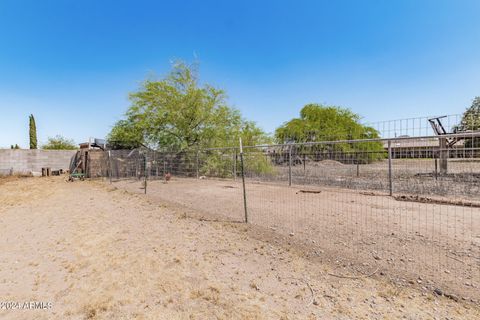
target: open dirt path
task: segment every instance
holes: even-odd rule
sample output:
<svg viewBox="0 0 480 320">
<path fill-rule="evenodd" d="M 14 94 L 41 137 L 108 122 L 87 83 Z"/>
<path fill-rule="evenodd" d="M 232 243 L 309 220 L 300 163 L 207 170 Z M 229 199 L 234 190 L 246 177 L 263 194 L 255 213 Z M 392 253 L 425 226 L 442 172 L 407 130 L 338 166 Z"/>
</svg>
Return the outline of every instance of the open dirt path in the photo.
<svg viewBox="0 0 480 320">
<path fill-rule="evenodd" d="M 28 178 L 0 183 L 0 303 L 7 301 L 19 302 L 30 301 L 52 302 L 51 308 L 43 310 L 0 310 L 0 319 L 269 319 L 475 319 L 480 317 L 480 311 L 474 306 L 406 288 L 398 288 L 376 277 L 352 280 L 331 277 L 327 274 L 332 271 L 329 266 L 317 264 L 300 256 L 292 248 L 260 241 L 247 236 L 250 226 L 185 218 L 181 209 L 172 206 L 150 202 L 147 198 L 111 188 L 99 182 L 83 182 L 67 183 L 61 178 Z"/>
</svg>

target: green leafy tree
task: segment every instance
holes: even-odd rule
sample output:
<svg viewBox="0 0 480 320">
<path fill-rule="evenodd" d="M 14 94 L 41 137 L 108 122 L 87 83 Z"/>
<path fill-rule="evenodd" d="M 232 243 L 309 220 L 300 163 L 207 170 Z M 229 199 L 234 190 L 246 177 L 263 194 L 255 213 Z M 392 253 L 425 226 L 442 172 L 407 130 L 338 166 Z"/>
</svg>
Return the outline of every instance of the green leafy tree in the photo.
<svg viewBox="0 0 480 320">
<path fill-rule="evenodd" d="M 275 131 L 275 137 L 280 143 L 291 142 L 305 142 L 333 140 L 345 140 L 358 139 L 379 138 L 378 132 L 372 128 L 361 124 L 359 115 L 354 113 L 348 109 L 334 106 L 326 106 L 319 104 L 308 104 L 301 109 L 299 118 L 295 118 L 285 123 Z"/>
<path fill-rule="evenodd" d="M 117 122 L 108 136 L 109 144 L 115 148 L 122 147 L 135 147 L 142 144 L 154 147 L 158 149 L 167 149 L 181 151 L 209 147 L 217 147 L 238 144 L 238 138 L 242 137 L 247 144 L 265 143 L 268 139 L 266 134 L 252 122 L 244 120 L 238 110 L 227 105 L 224 91 L 207 84 L 201 85 L 198 79 L 197 65 L 190 66 L 182 62 L 175 63 L 171 72 L 164 78 L 160 80 L 146 80 L 138 91 L 130 94 L 131 105 L 126 113 L 126 118 Z"/>
<path fill-rule="evenodd" d="M 108 136 L 108 144 L 110 148 L 115 149 L 132 149 L 137 148 L 143 145 L 145 138 L 143 132 L 142 124 L 131 119 L 125 119 L 117 122 L 112 129 Z"/>
<path fill-rule="evenodd" d="M 19 145 L 17 144 L 13 145 L 11 145 L 11 149 L 20 149 Z"/>
<path fill-rule="evenodd" d="M 197 65 L 188 65 L 182 62 L 174 63 L 170 73 L 161 80 L 145 80 L 139 90 L 130 94 L 131 105 L 125 114 L 125 118 L 117 122 L 112 129 L 107 138 L 109 146 L 114 149 L 128 149 L 146 146 L 159 150 L 172 151 L 178 153 L 178 163 L 195 163 L 191 158 L 192 151 L 213 147 L 238 146 L 240 136 L 244 145 L 250 145 L 267 143 L 271 140 L 254 122 L 245 120 L 237 109 L 227 106 L 225 91 L 206 84 L 199 83 Z M 217 153 L 208 153 L 208 158 L 201 160 L 204 167 L 199 169 L 201 173 L 224 176 L 233 167 L 232 156 L 222 156 Z M 191 157 L 187 159 L 179 157 Z"/>
<path fill-rule="evenodd" d="M 32 113 L 29 117 L 29 131 L 30 145 L 30 149 L 37 149 L 37 135 L 35 119 Z"/>
<path fill-rule="evenodd" d="M 454 128 L 454 132 L 462 132 L 475 131 L 480 130 L 480 97 L 475 97 L 473 100 L 472 105 L 468 108 L 466 110 L 463 114 L 460 124 Z M 474 147 L 480 147 L 480 139 L 477 137 L 473 138 L 465 138 L 465 147 L 469 148 Z"/>
<path fill-rule="evenodd" d="M 308 104 L 301 109 L 299 118 L 295 118 L 285 123 L 276 129 L 275 136 L 278 143 L 290 143 L 313 142 L 341 140 L 347 140 L 370 139 L 379 138 L 378 132 L 373 128 L 360 123 L 360 116 L 347 109 L 335 106 L 326 106 L 319 104 Z M 344 142 L 342 143 L 322 144 L 303 148 L 316 153 L 329 153 L 332 158 L 334 154 L 343 160 L 353 156 L 352 160 L 363 161 L 369 161 L 384 158 L 384 149 L 381 142 Z"/>
<path fill-rule="evenodd" d="M 43 144 L 42 149 L 49 150 L 72 150 L 77 149 L 77 147 L 74 141 L 72 140 L 59 135 L 56 135 L 58 136 L 48 138 L 48 142 L 44 145 Z"/>
</svg>

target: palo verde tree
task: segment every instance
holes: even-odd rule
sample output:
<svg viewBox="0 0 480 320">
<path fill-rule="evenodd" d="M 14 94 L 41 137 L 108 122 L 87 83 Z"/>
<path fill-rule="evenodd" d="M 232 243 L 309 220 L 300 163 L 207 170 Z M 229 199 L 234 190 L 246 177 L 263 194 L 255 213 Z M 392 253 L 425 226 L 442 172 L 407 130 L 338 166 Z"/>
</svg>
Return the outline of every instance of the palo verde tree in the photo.
<svg viewBox="0 0 480 320">
<path fill-rule="evenodd" d="M 30 149 L 37 149 L 37 135 L 35 119 L 32 113 L 29 117 L 29 135 L 30 145 Z"/>
<path fill-rule="evenodd" d="M 237 109 L 227 106 L 225 91 L 206 84 L 201 84 L 198 78 L 198 70 L 197 65 L 188 65 L 183 62 L 176 62 L 173 66 L 171 71 L 161 80 L 145 80 L 139 90 L 130 94 L 131 105 L 125 114 L 125 118 L 117 122 L 112 129 L 107 139 L 110 146 L 115 149 L 126 148 L 134 148 L 142 145 L 161 150 L 180 152 L 191 151 L 212 147 L 237 146 L 240 136 L 245 145 L 260 144 L 268 142 L 268 137 L 254 122 L 245 120 Z M 212 155 L 206 162 L 211 163 L 208 167 L 214 170 L 219 167 Z"/>
<path fill-rule="evenodd" d="M 243 137 L 246 144 L 265 143 L 268 139 L 266 134 L 253 122 L 243 119 L 239 111 L 227 105 L 224 91 L 207 84 L 201 85 L 198 79 L 197 65 L 190 66 L 182 62 L 174 63 L 171 73 L 161 80 L 146 80 L 137 92 L 130 94 L 131 105 L 126 113 L 126 117 L 115 124 L 108 137 L 109 144 L 115 147 L 134 147 L 142 144 L 152 146 L 159 149 L 189 150 L 198 148 L 217 147 L 236 144 L 239 137 Z"/>
<path fill-rule="evenodd" d="M 454 132 L 464 132 L 475 131 L 480 130 L 480 97 L 475 97 L 473 100 L 472 105 L 468 108 L 466 110 L 463 114 L 460 124 L 454 128 Z M 465 147 L 470 148 L 475 147 L 480 147 L 480 138 L 465 138 Z"/>
<path fill-rule="evenodd" d="M 77 149 L 77 145 L 76 147 L 74 140 L 68 139 L 60 135 L 56 135 L 55 137 L 50 137 L 48 138 L 48 142 L 42 146 L 42 149 L 49 150 L 72 150 Z"/>
<path fill-rule="evenodd" d="M 360 123 L 360 116 L 348 109 L 335 106 L 327 106 L 319 104 L 308 104 L 301 109 L 299 118 L 295 118 L 285 123 L 276 129 L 275 136 L 278 143 L 291 143 L 314 142 L 338 140 L 347 140 L 370 139 L 379 138 L 378 132 L 373 128 Z M 333 154 L 339 154 L 342 156 L 349 154 L 355 157 L 355 160 L 370 161 L 384 157 L 384 148 L 380 142 L 342 142 L 315 146 L 310 148 L 316 152 L 329 152 Z"/>
</svg>

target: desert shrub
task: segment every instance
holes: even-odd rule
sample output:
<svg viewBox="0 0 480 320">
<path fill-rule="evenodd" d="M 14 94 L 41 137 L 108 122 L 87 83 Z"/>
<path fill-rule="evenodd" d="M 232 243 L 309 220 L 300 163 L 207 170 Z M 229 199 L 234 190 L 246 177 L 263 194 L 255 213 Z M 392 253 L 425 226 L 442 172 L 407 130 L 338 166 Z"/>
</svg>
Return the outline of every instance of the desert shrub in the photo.
<svg viewBox="0 0 480 320">
<path fill-rule="evenodd" d="M 275 173 L 275 169 L 272 162 L 271 157 L 267 156 L 262 152 L 254 151 L 250 151 L 247 148 L 244 154 L 244 165 L 245 173 L 250 176 L 254 175 L 255 176 L 266 176 L 271 175 Z"/>
<path fill-rule="evenodd" d="M 235 155 L 234 150 L 230 150 L 227 153 L 219 151 L 209 151 L 200 155 L 200 174 L 211 177 L 228 178 L 232 178 L 234 175 L 234 168 L 236 164 L 237 175 L 240 175 L 241 171 L 241 164 L 240 155 L 237 150 L 237 157 L 236 162 L 234 159 Z M 268 175 L 274 173 L 274 167 L 269 157 L 260 152 L 256 152 L 250 149 L 247 149 L 244 154 L 244 170 L 247 175 Z"/>
<path fill-rule="evenodd" d="M 199 169 L 201 175 L 212 177 L 226 178 L 233 177 L 233 171 L 234 163 L 233 156 L 228 156 L 224 154 L 216 152 L 207 152 L 202 155 L 202 161 Z"/>
</svg>

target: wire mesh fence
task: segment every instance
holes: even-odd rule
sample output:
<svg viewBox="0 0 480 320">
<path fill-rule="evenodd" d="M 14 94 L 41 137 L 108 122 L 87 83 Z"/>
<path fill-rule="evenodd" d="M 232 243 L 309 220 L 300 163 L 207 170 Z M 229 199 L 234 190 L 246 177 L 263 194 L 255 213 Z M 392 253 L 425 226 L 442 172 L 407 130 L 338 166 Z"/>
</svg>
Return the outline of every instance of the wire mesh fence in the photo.
<svg viewBox="0 0 480 320">
<path fill-rule="evenodd" d="M 365 122 L 360 126 L 353 126 L 347 130 L 343 129 L 338 130 L 334 129 L 327 130 L 318 128 L 313 128 L 305 134 L 291 136 L 282 132 L 277 132 L 276 136 L 283 141 L 322 141 L 352 139 L 363 139 L 378 138 L 387 139 L 417 137 L 421 137 L 462 133 L 470 131 L 475 131 L 480 125 L 478 117 L 474 114 L 454 114 L 450 115 L 417 117 L 373 122 Z"/>
<path fill-rule="evenodd" d="M 409 282 L 427 289 L 441 288 L 466 299 L 475 299 L 480 293 L 480 132 L 448 135 L 407 138 L 331 141 L 311 143 L 252 146 L 210 149 L 176 152 L 159 152 L 147 149 L 109 151 L 108 178 L 118 186 L 137 192 L 145 192 L 154 199 L 174 203 L 207 216 L 232 221 L 251 223 L 302 243 L 310 248 L 312 253 L 337 265 L 338 275 L 355 277 L 380 272 L 396 281 Z"/>
<path fill-rule="evenodd" d="M 449 115 L 416 117 L 400 119 L 365 123 L 365 125 L 374 128 L 379 133 L 380 137 L 385 138 L 410 137 L 427 136 L 436 134 L 432 126 L 431 120 L 439 118 L 446 133 L 454 133 L 462 123 L 462 120 L 466 121 L 470 120 L 468 114 L 467 116 L 460 114 L 453 114 Z M 470 119 L 474 121 L 475 117 L 473 114 Z"/>
</svg>

